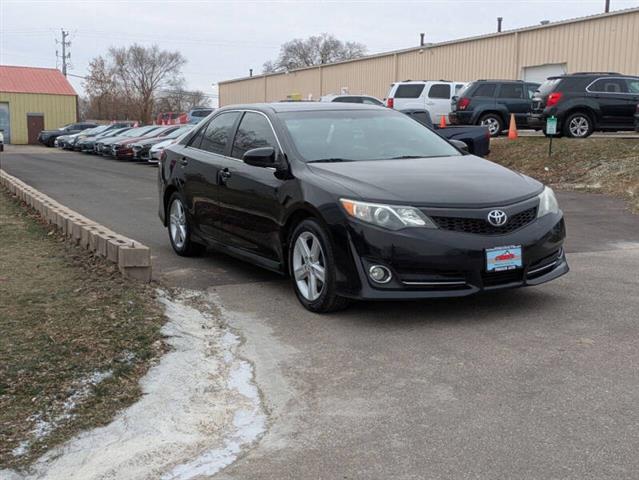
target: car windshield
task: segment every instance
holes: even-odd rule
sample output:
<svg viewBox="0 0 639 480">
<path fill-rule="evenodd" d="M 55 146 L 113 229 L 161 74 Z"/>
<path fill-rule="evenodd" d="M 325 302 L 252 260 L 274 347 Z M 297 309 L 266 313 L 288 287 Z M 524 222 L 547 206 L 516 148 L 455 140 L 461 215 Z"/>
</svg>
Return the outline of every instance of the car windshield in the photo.
<svg viewBox="0 0 639 480">
<path fill-rule="evenodd" d="M 188 127 L 181 127 L 168 134 L 163 137 L 165 139 L 172 139 L 177 138 L 191 130 L 193 128 L 190 126 Z"/>
<path fill-rule="evenodd" d="M 551 93 L 554 90 L 561 80 L 562 79 L 550 79 L 545 81 L 541 84 L 537 90 L 542 97 L 547 95 Z"/>
<path fill-rule="evenodd" d="M 101 125 L 103 126 L 96 127 L 89 132 L 93 135 L 94 135 L 98 134 L 108 129 L 109 127 L 109 125 Z"/>
<path fill-rule="evenodd" d="M 195 110 L 191 112 L 191 116 L 194 117 L 205 117 L 209 115 L 212 111 L 213 110 Z"/>
<path fill-rule="evenodd" d="M 132 129 L 125 133 L 123 136 L 128 137 L 140 137 L 160 127 L 156 126 L 147 126 L 145 127 L 140 127 Z"/>
<path fill-rule="evenodd" d="M 461 153 L 432 131 L 401 113 L 388 110 L 350 110 L 287 112 L 280 115 L 298 151 L 306 162 L 327 161 L 354 161 L 457 156 Z"/>
</svg>

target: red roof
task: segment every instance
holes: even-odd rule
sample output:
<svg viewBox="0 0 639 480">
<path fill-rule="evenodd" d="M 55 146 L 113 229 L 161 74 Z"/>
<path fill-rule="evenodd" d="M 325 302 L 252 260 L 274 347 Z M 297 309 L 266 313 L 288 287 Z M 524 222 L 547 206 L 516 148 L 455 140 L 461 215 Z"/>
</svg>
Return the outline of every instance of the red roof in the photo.
<svg viewBox="0 0 639 480">
<path fill-rule="evenodd" d="M 60 71 L 54 68 L 21 67 L 19 66 L 4 66 L 0 65 L 0 92 L 23 93 L 53 94 L 64 95 L 77 95 L 75 91 L 68 81 Z"/>
</svg>

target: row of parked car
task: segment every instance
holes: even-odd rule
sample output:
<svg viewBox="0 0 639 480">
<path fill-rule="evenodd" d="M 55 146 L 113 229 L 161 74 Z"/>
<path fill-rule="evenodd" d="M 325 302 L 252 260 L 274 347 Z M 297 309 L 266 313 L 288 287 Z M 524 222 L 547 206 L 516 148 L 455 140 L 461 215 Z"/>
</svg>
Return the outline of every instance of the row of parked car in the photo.
<svg viewBox="0 0 639 480">
<path fill-rule="evenodd" d="M 164 126 L 160 125 L 154 125 L 135 127 L 128 122 L 123 122 L 89 128 L 75 134 L 59 136 L 54 143 L 58 148 L 111 157 L 123 160 L 145 161 L 151 163 L 157 163 L 163 150 L 170 145 L 178 141 L 194 128 L 194 124 Z"/>
<path fill-rule="evenodd" d="M 493 136 L 499 135 L 508 127 L 510 116 L 514 115 L 518 127 L 544 131 L 548 117 L 557 118 L 557 135 L 583 139 L 596 131 L 623 131 L 639 129 L 639 77 L 610 72 L 581 72 L 551 77 L 541 84 L 531 82 L 511 80 L 479 80 L 468 83 L 447 81 L 405 81 L 392 84 L 386 99 L 386 106 L 402 111 L 409 109 L 422 109 L 428 111 L 433 119 L 438 120 L 443 116 L 455 125 L 485 125 Z"/>
</svg>

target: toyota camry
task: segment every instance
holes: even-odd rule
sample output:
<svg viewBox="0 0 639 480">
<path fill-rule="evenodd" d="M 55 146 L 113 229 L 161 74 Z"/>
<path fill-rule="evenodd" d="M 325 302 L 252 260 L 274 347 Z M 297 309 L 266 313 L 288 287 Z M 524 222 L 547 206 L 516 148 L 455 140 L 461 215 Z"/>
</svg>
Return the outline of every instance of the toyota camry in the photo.
<svg viewBox="0 0 639 480">
<path fill-rule="evenodd" d="M 173 251 L 182 256 L 196 255 L 210 247 L 291 277 L 294 291 L 304 307 L 315 312 L 327 312 L 345 307 L 350 299 L 381 300 L 463 296 L 485 291 L 542 284 L 569 272 L 563 248 L 565 233 L 564 220 L 553 191 L 536 180 L 479 157 L 469 155 L 402 113 L 376 106 L 311 102 L 228 106 L 215 111 L 182 140 L 163 151 L 159 170 L 159 216 L 167 228 Z"/>
</svg>

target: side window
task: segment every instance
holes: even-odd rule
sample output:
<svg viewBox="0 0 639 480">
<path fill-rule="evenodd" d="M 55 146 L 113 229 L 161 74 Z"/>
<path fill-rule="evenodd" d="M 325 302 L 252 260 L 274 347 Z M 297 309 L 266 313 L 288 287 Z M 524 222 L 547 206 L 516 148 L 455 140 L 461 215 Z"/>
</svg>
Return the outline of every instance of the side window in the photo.
<svg viewBox="0 0 639 480">
<path fill-rule="evenodd" d="M 457 95 L 458 94 L 460 90 L 464 88 L 464 84 L 456 84 L 455 87 L 455 95 Z"/>
<path fill-rule="evenodd" d="M 628 93 L 628 87 L 624 79 L 612 78 L 603 78 L 596 81 L 588 88 L 591 92 L 608 93 Z"/>
<path fill-rule="evenodd" d="M 430 87 L 428 94 L 428 98 L 446 99 L 450 99 L 451 88 L 449 84 L 435 84 Z"/>
<path fill-rule="evenodd" d="M 424 84 L 406 84 L 404 85 L 399 85 L 395 91 L 394 98 L 419 98 L 422 93 L 424 89 Z"/>
<path fill-rule="evenodd" d="M 523 84 L 517 84 L 505 83 L 501 84 L 500 93 L 499 97 L 503 98 L 522 99 L 523 97 Z"/>
<path fill-rule="evenodd" d="M 627 79 L 628 87 L 628 91 L 632 94 L 639 94 L 639 79 Z"/>
<path fill-rule="evenodd" d="M 373 98 L 366 97 L 362 97 L 361 99 L 361 103 L 369 105 L 383 106 L 383 103 Z"/>
<path fill-rule="evenodd" d="M 231 156 L 235 158 L 241 159 L 246 151 L 256 148 L 265 147 L 269 147 L 277 148 L 277 141 L 269 122 L 263 115 L 251 112 L 247 112 L 242 119 L 234 139 Z"/>
<path fill-rule="evenodd" d="M 496 84 L 486 83 L 485 84 L 479 85 L 472 96 L 475 97 L 494 97 L 496 88 Z"/>
<path fill-rule="evenodd" d="M 232 133 L 232 129 L 240 113 L 238 112 L 223 113 L 213 118 L 206 127 L 203 132 L 199 148 L 220 155 L 224 155 L 229 138 Z"/>
</svg>

